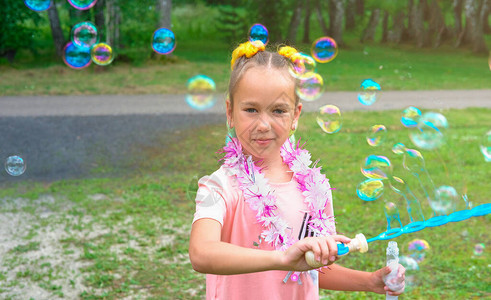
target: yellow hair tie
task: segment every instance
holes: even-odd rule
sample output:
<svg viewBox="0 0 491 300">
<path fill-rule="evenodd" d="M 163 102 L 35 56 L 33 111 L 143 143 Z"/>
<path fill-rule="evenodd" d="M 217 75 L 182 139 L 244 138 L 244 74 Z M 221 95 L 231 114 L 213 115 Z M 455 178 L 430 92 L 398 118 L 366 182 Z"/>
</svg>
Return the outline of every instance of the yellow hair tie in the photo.
<svg viewBox="0 0 491 300">
<path fill-rule="evenodd" d="M 285 57 L 290 59 L 292 55 L 293 55 L 299 52 L 294 48 L 289 46 L 282 46 L 278 51 L 279 54 Z"/>
<path fill-rule="evenodd" d="M 259 51 L 263 51 L 265 50 L 265 46 L 261 41 L 257 40 L 252 42 L 249 41 L 241 44 L 233 51 L 232 55 L 231 64 L 231 68 L 233 69 L 234 64 L 237 59 L 245 55 L 248 59 L 249 58 L 253 56 Z"/>
</svg>

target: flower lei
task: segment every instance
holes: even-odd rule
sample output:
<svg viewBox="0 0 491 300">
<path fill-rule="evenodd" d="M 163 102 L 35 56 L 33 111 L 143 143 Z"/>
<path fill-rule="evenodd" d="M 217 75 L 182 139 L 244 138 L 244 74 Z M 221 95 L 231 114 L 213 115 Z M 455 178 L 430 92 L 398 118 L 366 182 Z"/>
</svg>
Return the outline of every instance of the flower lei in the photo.
<svg viewBox="0 0 491 300">
<path fill-rule="evenodd" d="M 284 251 L 297 241 L 287 232 L 288 224 L 276 212 L 276 196 L 268 184 L 268 179 L 261 173 L 261 169 L 254 164 L 251 156 L 245 156 L 242 151 L 242 146 L 237 138 L 232 138 L 223 149 L 224 157 L 224 165 L 237 177 L 239 188 L 243 191 L 245 200 L 251 209 L 256 212 L 256 219 L 263 227 L 261 237 L 267 242 L 273 245 L 276 250 Z M 316 167 L 318 160 L 311 166 L 311 154 L 306 150 L 301 148 L 298 143 L 296 146 L 288 139 L 281 148 L 280 153 L 283 160 L 294 173 L 294 177 L 298 183 L 308 209 L 310 217 L 309 225 L 315 236 L 322 236 L 335 234 L 334 216 L 327 216 L 324 211 L 325 207 L 329 203 L 328 192 L 331 188 L 327 184 L 328 180 L 320 171 L 321 167 Z"/>
</svg>

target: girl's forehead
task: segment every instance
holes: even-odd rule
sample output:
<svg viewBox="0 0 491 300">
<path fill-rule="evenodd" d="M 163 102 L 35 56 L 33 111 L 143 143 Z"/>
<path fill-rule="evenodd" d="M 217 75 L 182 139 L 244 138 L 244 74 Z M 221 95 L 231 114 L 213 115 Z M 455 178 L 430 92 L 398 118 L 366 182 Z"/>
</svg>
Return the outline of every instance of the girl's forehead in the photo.
<svg viewBox="0 0 491 300">
<path fill-rule="evenodd" d="M 294 103 L 295 99 L 295 82 L 288 70 L 282 69 L 271 68 L 260 66 L 248 69 L 243 75 L 241 79 L 238 83 L 234 95 L 234 99 L 263 98 L 283 100 L 287 100 Z"/>
</svg>

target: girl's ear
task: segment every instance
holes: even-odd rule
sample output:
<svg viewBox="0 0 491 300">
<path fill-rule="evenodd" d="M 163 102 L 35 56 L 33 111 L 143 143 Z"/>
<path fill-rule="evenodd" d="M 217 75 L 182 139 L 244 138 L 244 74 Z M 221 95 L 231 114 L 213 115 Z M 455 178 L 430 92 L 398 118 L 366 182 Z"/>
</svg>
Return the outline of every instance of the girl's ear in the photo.
<svg viewBox="0 0 491 300">
<path fill-rule="evenodd" d="M 296 107 L 294 113 L 292 125 L 293 126 L 294 126 L 296 130 L 298 127 L 298 123 L 302 108 L 302 103 L 299 103 Z"/>
<path fill-rule="evenodd" d="M 226 103 L 226 109 L 227 123 L 230 129 L 234 127 L 233 123 L 232 114 L 232 107 L 229 96 L 228 98 L 227 96 Z"/>
</svg>

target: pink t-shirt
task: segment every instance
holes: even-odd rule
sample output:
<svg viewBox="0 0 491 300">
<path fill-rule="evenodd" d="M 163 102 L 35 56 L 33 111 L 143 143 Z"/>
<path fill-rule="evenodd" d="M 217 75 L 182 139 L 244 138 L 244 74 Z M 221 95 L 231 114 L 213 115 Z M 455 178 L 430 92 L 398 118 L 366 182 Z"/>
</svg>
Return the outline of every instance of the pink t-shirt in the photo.
<svg viewBox="0 0 491 300">
<path fill-rule="evenodd" d="M 231 175 L 226 168 L 222 167 L 209 176 L 205 176 L 198 181 L 199 187 L 196 198 L 196 210 L 193 223 L 198 219 L 209 218 L 216 220 L 222 225 L 221 240 L 242 247 L 266 250 L 274 250 L 273 246 L 264 241 L 260 242 L 260 235 L 263 229 L 262 225 L 257 222 L 255 216 L 256 214 L 245 201 L 235 176 Z M 266 299 L 270 300 L 279 299 L 283 300 L 288 299 L 318 299 L 318 274 L 316 270 L 300 273 L 298 281 L 294 281 L 290 278 L 284 282 L 289 272 L 285 271 L 269 271 L 235 275 L 220 275 L 206 274 L 206 299 L 231 299 L 235 300 L 246 299 Z M 289 225 L 293 237 L 300 239 L 312 235 L 307 225 L 308 219 L 307 206 L 296 181 L 282 183 L 269 183 L 277 198 L 277 212 Z M 327 216 L 333 216 L 332 201 L 329 201 L 326 211 Z M 332 200 L 331 194 L 328 198 Z"/>
</svg>

